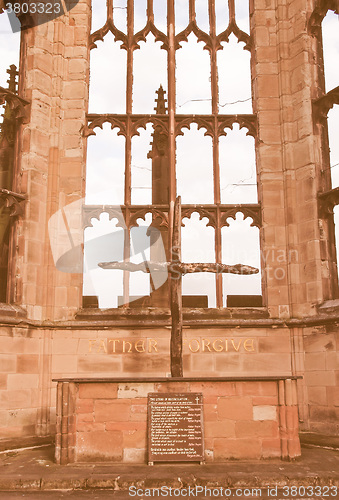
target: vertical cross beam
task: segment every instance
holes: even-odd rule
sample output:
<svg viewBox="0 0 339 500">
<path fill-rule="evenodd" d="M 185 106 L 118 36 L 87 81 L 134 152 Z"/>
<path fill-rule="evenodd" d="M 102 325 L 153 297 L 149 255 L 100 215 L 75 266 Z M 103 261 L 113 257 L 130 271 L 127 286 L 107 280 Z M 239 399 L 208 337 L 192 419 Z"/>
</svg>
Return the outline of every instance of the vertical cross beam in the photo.
<svg viewBox="0 0 339 500">
<path fill-rule="evenodd" d="M 179 196 L 175 200 L 173 215 L 173 226 L 171 256 L 171 262 L 172 269 L 169 275 L 171 291 L 171 314 L 172 318 L 171 341 L 170 351 L 171 361 L 171 377 L 183 377 L 182 348 L 182 326 L 183 322 L 182 315 L 182 272 L 175 272 L 175 263 L 181 263 L 181 197 Z"/>
</svg>

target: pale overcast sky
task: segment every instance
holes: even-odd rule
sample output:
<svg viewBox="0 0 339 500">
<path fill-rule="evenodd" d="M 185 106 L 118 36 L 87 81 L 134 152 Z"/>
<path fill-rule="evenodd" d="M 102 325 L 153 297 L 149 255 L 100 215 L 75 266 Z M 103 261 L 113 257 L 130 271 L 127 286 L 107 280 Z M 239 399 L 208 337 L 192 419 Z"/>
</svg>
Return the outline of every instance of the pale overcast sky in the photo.
<svg viewBox="0 0 339 500">
<path fill-rule="evenodd" d="M 88 161 L 86 202 L 90 204 L 122 204 L 124 179 L 124 139 L 106 123 L 103 130 L 96 129 L 97 135 L 88 139 Z M 125 113 L 126 65 L 126 50 L 120 50 L 120 43 L 113 43 L 113 36 L 109 33 L 103 42 L 97 42 L 98 48 L 91 51 L 91 78 L 90 113 Z M 211 139 L 204 136 L 204 130 L 197 131 L 195 124 L 177 139 L 177 169 L 178 191 L 184 203 L 213 203 L 212 155 Z M 246 130 L 236 127 L 220 140 L 221 203 L 256 203 L 254 140 L 246 135 Z M 208 52 L 203 49 L 203 43 L 197 43 L 194 35 L 190 35 L 188 43 L 182 43 L 182 48 L 177 53 L 177 113 L 210 113 L 210 65 Z M 223 50 L 218 52 L 220 113 L 251 113 L 249 52 L 231 36 L 229 44 L 223 44 Z M 167 91 L 166 51 L 160 49 L 161 43 L 155 43 L 153 35 L 148 35 L 147 44 L 140 42 L 140 50 L 134 51 L 134 80 L 133 111 L 137 113 L 153 113 L 155 92 L 161 83 Z M 250 227 L 251 219 L 242 222 L 242 216 L 238 214 L 236 222 L 223 229 L 223 262 L 231 264 L 239 262 L 259 267 L 258 230 Z M 132 143 L 132 202 L 136 204 L 151 203 L 151 160 L 147 159 L 152 131 L 150 124 L 146 130 L 140 129 L 140 137 L 134 137 Z M 183 261 L 214 261 L 214 230 L 206 226 L 207 219 L 200 221 L 196 213 L 186 221 L 183 231 Z M 116 306 L 117 295 L 122 295 L 121 272 L 98 269 L 86 273 L 84 291 L 86 295 L 99 295 L 101 308 Z M 324 22 L 324 42 L 326 89 L 329 90 L 339 84 L 339 41 L 338 16 L 330 11 Z M 11 32 L 7 14 L 0 15 L 0 85 L 7 87 L 6 68 L 13 63 L 18 65 L 19 35 Z M 215 275 L 203 273 L 184 277 L 183 294 L 209 294 L 209 307 L 215 307 Z M 244 277 L 224 275 L 224 295 L 236 293 L 260 294 L 260 276 Z M 339 143 L 337 136 L 339 117 L 339 105 L 329 113 L 329 129 L 331 144 L 331 159 L 333 187 L 339 186 Z M 115 221 L 108 222 L 104 213 L 101 222 L 93 221 L 93 228 L 86 229 L 86 241 L 115 230 Z M 131 295 L 142 295 L 149 292 L 149 277 L 139 273 L 131 273 Z M 126 0 L 115 0 L 114 20 L 119 30 L 126 31 Z M 176 32 L 183 30 L 188 23 L 188 2 L 176 2 Z M 216 0 L 217 31 L 221 32 L 228 26 L 228 15 L 225 0 Z M 248 2 L 236 1 L 237 21 L 240 28 L 249 32 Z M 155 26 L 166 33 L 165 1 L 154 0 Z M 105 22 L 105 2 L 96 0 L 93 12 L 93 30 L 100 28 Z M 146 22 L 146 0 L 137 0 L 135 11 L 135 31 L 142 29 Z M 207 0 L 196 0 L 198 26 L 208 31 Z M 226 104 L 237 100 L 246 101 L 233 105 Z"/>
</svg>

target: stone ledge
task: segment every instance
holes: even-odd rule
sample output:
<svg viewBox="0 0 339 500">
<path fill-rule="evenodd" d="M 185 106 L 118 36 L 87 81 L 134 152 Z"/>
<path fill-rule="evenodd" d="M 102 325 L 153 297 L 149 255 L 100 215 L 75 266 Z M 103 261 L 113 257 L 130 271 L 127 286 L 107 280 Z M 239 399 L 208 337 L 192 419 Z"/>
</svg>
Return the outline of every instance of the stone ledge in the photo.
<svg viewBox="0 0 339 500">
<path fill-rule="evenodd" d="M 6 303 L 0 303 L 0 321 L 1 323 L 2 318 L 26 318 L 27 316 L 27 311 L 21 307 L 17 305 L 14 305 Z"/>
<path fill-rule="evenodd" d="M 329 300 L 324 302 L 317 307 L 319 313 L 322 314 L 332 314 L 339 313 L 339 299 L 334 299 L 336 300 Z"/>
<path fill-rule="evenodd" d="M 0 304 L 0 325 L 15 326 L 22 328 L 48 329 L 89 330 L 117 328 L 145 328 L 154 327 L 171 329 L 171 324 L 169 310 L 141 310 L 137 312 L 122 312 L 118 310 L 81 310 L 73 320 L 37 320 L 29 319 L 25 310 L 19 306 L 13 306 L 6 304 Z M 183 310 L 184 314 L 183 327 L 221 327 L 230 328 L 234 327 L 245 328 L 300 328 L 312 326 L 319 326 L 339 323 L 339 308 L 334 312 L 330 309 L 331 305 L 326 310 L 327 302 L 317 315 L 300 318 L 281 319 L 269 317 L 268 311 L 264 308 L 235 308 L 231 310 L 223 309 L 192 310 L 192 309 Z"/>
<path fill-rule="evenodd" d="M 155 382 L 153 383 L 172 382 L 215 382 L 213 383 L 222 382 L 237 382 L 250 381 L 248 382 L 267 381 L 295 380 L 304 378 L 302 376 L 290 375 L 280 375 L 278 376 L 236 376 L 206 377 L 184 377 L 180 378 L 174 377 L 131 377 L 110 377 L 105 378 L 101 377 L 91 378 L 80 377 L 66 378 L 56 378 L 51 380 L 54 382 L 69 382 L 77 384 L 82 383 L 134 383 L 134 384 Z"/>
<path fill-rule="evenodd" d="M 50 436 L 42 437 L 32 436 L 34 437 L 25 437 L 6 439 L 0 439 L 0 452 L 15 450 L 15 451 L 24 449 L 25 448 L 37 448 L 42 446 L 51 445 L 54 441 L 54 436 Z"/>
<path fill-rule="evenodd" d="M 307 446 L 329 448 L 339 450 L 339 436 L 333 436 L 315 433 L 309 432 L 301 432 L 299 436 L 300 437 L 300 441 L 303 445 Z"/>
<path fill-rule="evenodd" d="M 170 309 L 150 308 L 141 308 L 137 311 L 135 308 L 101 309 L 90 308 L 88 309 L 81 309 L 76 315 L 76 320 L 98 320 L 99 317 L 101 320 L 118 319 L 133 319 L 138 320 L 142 319 L 163 320 L 169 320 L 171 316 Z M 219 319 L 248 319 L 269 318 L 269 314 L 267 308 L 263 307 L 235 307 L 231 308 L 224 308 L 220 309 L 214 308 L 183 308 L 183 319 L 187 321 L 199 319 L 208 319 L 212 320 Z"/>
</svg>

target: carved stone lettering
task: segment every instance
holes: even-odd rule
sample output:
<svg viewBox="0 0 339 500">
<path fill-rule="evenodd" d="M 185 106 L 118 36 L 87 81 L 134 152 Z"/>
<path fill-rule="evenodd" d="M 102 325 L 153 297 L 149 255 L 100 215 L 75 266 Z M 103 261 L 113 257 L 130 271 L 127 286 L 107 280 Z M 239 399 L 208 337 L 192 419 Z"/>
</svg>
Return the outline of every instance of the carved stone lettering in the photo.
<svg viewBox="0 0 339 500">
<path fill-rule="evenodd" d="M 128 339 L 120 338 L 122 339 L 88 339 L 88 352 L 94 354 L 140 354 L 155 354 L 161 352 L 166 353 L 166 346 L 162 345 L 162 350 L 158 345 L 158 339 L 154 338 Z M 197 338 L 187 339 L 183 340 L 183 347 L 185 351 L 192 354 L 206 352 L 212 354 L 222 352 L 236 352 L 247 353 L 256 351 L 255 338 L 240 338 L 236 339 L 218 338 L 205 338 L 201 339 Z"/>
</svg>

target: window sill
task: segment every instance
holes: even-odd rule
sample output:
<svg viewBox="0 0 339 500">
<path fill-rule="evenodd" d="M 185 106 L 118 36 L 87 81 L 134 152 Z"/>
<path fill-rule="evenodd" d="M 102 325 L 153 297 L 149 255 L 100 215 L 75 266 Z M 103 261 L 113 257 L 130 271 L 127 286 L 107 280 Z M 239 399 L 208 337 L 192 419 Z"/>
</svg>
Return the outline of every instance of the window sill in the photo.
<svg viewBox="0 0 339 500">
<path fill-rule="evenodd" d="M 171 314 L 169 309 L 151 308 L 142 308 L 138 309 L 132 308 L 106 309 L 96 309 L 83 309 L 78 312 L 76 316 L 76 321 L 110 322 L 117 322 L 120 326 L 125 322 L 129 324 L 134 322 L 142 326 L 149 326 L 152 324 L 162 326 L 170 326 L 171 322 Z M 221 323 L 228 322 L 232 324 L 233 322 L 238 324 L 241 320 L 250 322 L 257 320 L 271 321 L 267 309 L 263 307 L 241 307 L 237 308 L 226 308 L 220 309 L 212 308 L 208 309 L 204 308 L 183 308 L 183 317 L 184 325 L 187 326 L 198 324 L 212 324 L 216 326 Z"/>
</svg>

